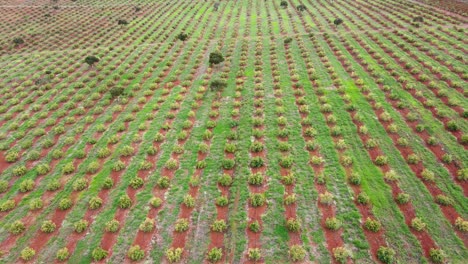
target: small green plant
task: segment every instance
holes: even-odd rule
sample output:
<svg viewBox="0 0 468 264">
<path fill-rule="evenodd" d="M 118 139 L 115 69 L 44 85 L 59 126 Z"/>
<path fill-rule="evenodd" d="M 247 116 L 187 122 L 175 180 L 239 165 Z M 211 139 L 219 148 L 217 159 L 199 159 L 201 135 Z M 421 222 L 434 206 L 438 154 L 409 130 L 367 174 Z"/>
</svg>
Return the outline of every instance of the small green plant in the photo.
<svg viewBox="0 0 468 264">
<path fill-rule="evenodd" d="M 47 220 L 43 222 L 41 226 L 41 231 L 45 233 L 50 233 L 54 232 L 56 228 L 56 224 L 50 220 Z"/>
<path fill-rule="evenodd" d="M 73 205 L 73 203 L 71 199 L 69 198 L 62 198 L 59 203 L 58 206 L 59 209 L 62 210 L 66 210 L 72 207 Z"/>
<path fill-rule="evenodd" d="M 219 219 L 221 220 L 215 220 L 211 226 L 211 230 L 215 232 L 225 232 L 227 229 L 227 225 L 225 220 L 223 219 Z"/>
<path fill-rule="evenodd" d="M 251 206 L 255 207 L 259 207 L 264 205 L 266 201 L 266 198 L 264 193 L 251 193 L 249 198 Z"/>
<path fill-rule="evenodd" d="M 468 221 L 467 221 L 460 217 L 458 217 L 455 222 L 455 227 L 462 232 L 466 233 L 467 231 L 468 233 Z"/>
<path fill-rule="evenodd" d="M 100 247 L 96 248 L 92 251 L 92 257 L 94 261 L 100 261 L 104 259 L 108 256 L 108 252 L 102 248 Z"/>
<path fill-rule="evenodd" d="M 302 246 L 298 245 L 294 245 L 290 247 L 289 252 L 289 256 L 291 259 L 291 260 L 295 262 L 303 260 L 305 258 L 306 252 L 304 248 Z"/>
<path fill-rule="evenodd" d="M 64 248 L 59 249 L 56 254 L 56 259 L 59 261 L 64 261 L 68 259 L 70 254 L 69 251 L 67 247 L 62 247 Z"/>
<path fill-rule="evenodd" d="M 416 217 L 414 218 L 413 218 L 411 222 L 411 226 L 414 230 L 418 231 L 422 231 L 426 229 L 426 223 L 423 222 L 421 218 Z"/>
<path fill-rule="evenodd" d="M 258 248 L 249 248 L 248 251 L 248 259 L 255 262 L 260 260 L 262 256 L 261 254 L 261 250 Z"/>
<path fill-rule="evenodd" d="M 262 158 L 260 157 L 253 157 L 250 162 L 250 167 L 253 168 L 259 168 L 263 166 L 264 164 L 264 162 Z"/>
<path fill-rule="evenodd" d="M 140 231 L 145 232 L 150 232 L 154 230 L 155 224 L 155 220 L 153 219 L 147 218 L 140 224 L 139 229 Z"/>
<path fill-rule="evenodd" d="M 150 201 L 151 202 L 149 202 L 152 207 L 157 208 L 161 206 L 162 202 L 163 202 L 161 198 L 157 197 L 152 197 Z"/>
<path fill-rule="evenodd" d="M 224 174 L 220 176 L 219 176 L 218 180 L 218 184 L 222 186 L 227 187 L 231 186 L 231 185 L 233 181 L 232 177 L 228 174 Z"/>
<path fill-rule="evenodd" d="M 89 200 L 88 205 L 88 207 L 93 210 L 97 209 L 101 207 L 103 203 L 103 200 L 98 196 L 94 197 L 93 197 Z"/>
<path fill-rule="evenodd" d="M 260 173 L 251 173 L 248 177 L 248 179 L 247 180 L 250 185 L 254 185 L 261 186 L 264 180 L 264 176 Z"/>
<path fill-rule="evenodd" d="M 340 220 L 334 217 L 331 217 L 326 219 L 325 224 L 326 228 L 334 231 L 340 229 L 342 224 Z"/>
<path fill-rule="evenodd" d="M 32 179 L 28 179 L 23 181 L 22 181 L 19 186 L 19 191 L 25 193 L 23 192 L 28 192 L 33 190 L 35 185 L 34 181 Z"/>
<path fill-rule="evenodd" d="M 221 248 L 214 247 L 208 252 L 207 257 L 208 261 L 212 263 L 215 263 L 221 260 L 223 256 L 223 253 Z"/>
<path fill-rule="evenodd" d="M 15 208 L 16 204 L 14 200 L 10 199 L 11 200 L 7 200 L 3 202 L 0 206 L 0 212 L 6 212 L 11 210 Z"/>
<path fill-rule="evenodd" d="M 167 176 L 164 176 L 160 177 L 157 181 L 157 186 L 162 189 L 165 189 L 169 187 L 170 185 L 170 180 Z"/>
<path fill-rule="evenodd" d="M 378 155 L 374 161 L 375 164 L 379 166 L 383 166 L 387 164 L 388 162 L 388 158 L 386 156 L 380 155 L 379 156 Z"/>
<path fill-rule="evenodd" d="M 409 194 L 403 193 L 399 193 L 396 197 L 395 199 L 398 204 L 405 204 L 409 202 L 410 201 L 410 197 Z"/>
<path fill-rule="evenodd" d="M 445 195 L 440 194 L 435 197 L 436 204 L 437 203 L 443 206 L 449 206 L 453 205 L 454 201 L 449 197 Z"/>
<path fill-rule="evenodd" d="M 193 208 L 195 205 L 195 198 L 189 194 L 188 194 L 184 196 L 183 200 L 183 204 L 189 208 Z"/>
<path fill-rule="evenodd" d="M 187 218 L 179 218 L 175 223 L 175 231 L 178 232 L 184 232 L 188 230 L 189 228 L 189 222 Z"/>
<path fill-rule="evenodd" d="M 33 259 L 36 253 L 37 252 L 33 249 L 29 247 L 25 247 L 20 253 L 20 258 L 25 261 L 29 261 Z"/>
<path fill-rule="evenodd" d="M 120 197 L 118 201 L 118 207 L 122 209 L 126 209 L 130 208 L 132 204 L 132 199 L 131 201 L 130 197 L 126 194 Z"/>
<path fill-rule="evenodd" d="M 378 260 L 379 260 L 384 263 L 387 264 L 393 263 L 395 259 L 395 251 L 391 248 L 382 246 L 378 248 L 377 255 Z"/>
<path fill-rule="evenodd" d="M 140 177 L 136 176 L 132 179 L 131 179 L 129 184 L 133 189 L 137 189 L 141 188 L 144 184 L 144 180 Z"/>
<path fill-rule="evenodd" d="M 16 235 L 23 233 L 26 229 L 26 228 L 23 222 L 19 220 L 16 220 L 10 225 L 8 230 L 11 234 Z"/>
<path fill-rule="evenodd" d="M 286 222 L 286 228 L 291 232 L 299 232 L 301 229 L 301 221 L 299 219 L 295 218 L 289 218 Z"/>
<path fill-rule="evenodd" d="M 334 196 L 332 194 L 327 191 L 326 192 L 319 194 L 319 199 L 321 204 L 326 205 L 331 205 L 334 201 Z"/>
<path fill-rule="evenodd" d="M 84 219 L 80 220 L 74 223 L 74 228 L 75 232 L 80 233 L 84 232 L 87 228 L 89 224 L 87 220 L 82 220 Z"/>
<path fill-rule="evenodd" d="M 346 263 L 348 259 L 350 256 L 350 251 L 343 247 L 337 247 L 333 249 L 333 256 L 335 260 L 339 263 Z"/>
<path fill-rule="evenodd" d="M 437 263 L 443 263 L 446 257 L 444 252 L 440 249 L 431 248 L 429 252 L 429 255 L 432 262 Z"/>
<path fill-rule="evenodd" d="M 73 190 L 76 191 L 81 191 L 87 188 L 88 184 L 88 180 L 84 178 L 79 178 L 81 179 L 77 179 L 73 184 Z"/>
<path fill-rule="evenodd" d="M 364 227 L 368 230 L 373 232 L 377 232 L 379 231 L 381 227 L 381 223 L 377 220 L 376 219 L 372 219 L 368 217 L 365 222 L 364 225 Z"/>
<path fill-rule="evenodd" d="M 172 247 L 166 250 L 166 257 L 170 263 L 174 263 L 180 261 L 182 257 L 183 249 L 184 248 L 172 248 Z"/>
<path fill-rule="evenodd" d="M 141 260 L 145 257 L 145 253 L 143 249 L 138 245 L 131 246 L 127 253 L 127 256 L 133 261 L 137 261 Z"/>
<path fill-rule="evenodd" d="M 56 179 L 48 183 L 46 187 L 47 191 L 54 191 L 58 190 L 61 186 L 60 182 Z"/>
<path fill-rule="evenodd" d="M 114 233 L 118 231 L 120 227 L 120 224 L 118 220 L 114 219 L 110 220 L 111 221 L 106 222 L 104 229 L 107 232 Z"/>
<path fill-rule="evenodd" d="M 421 172 L 421 176 L 424 181 L 433 182 L 435 181 L 435 174 L 431 171 L 427 169 L 425 169 Z"/>
</svg>

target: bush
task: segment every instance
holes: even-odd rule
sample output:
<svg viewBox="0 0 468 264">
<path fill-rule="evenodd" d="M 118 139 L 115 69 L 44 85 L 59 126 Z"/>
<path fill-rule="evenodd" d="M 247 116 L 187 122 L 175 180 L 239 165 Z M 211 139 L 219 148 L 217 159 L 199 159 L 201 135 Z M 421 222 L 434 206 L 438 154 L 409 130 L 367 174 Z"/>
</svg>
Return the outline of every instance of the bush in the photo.
<svg viewBox="0 0 468 264">
<path fill-rule="evenodd" d="M 334 231 L 340 229 L 342 224 L 340 220 L 334 217 L 331 217 L 326 219 L 325 224 L 326 228 Z"/>
<path fill-rule="evenodd" d="M 225 232 L 227 229 L 227 225 L 224 219 L 219 219 L 221 220 L 215 220 L 211 226 L 211 230 L 215 232 Z"/>
<path fill-rule="evenodd" d="M 11 200 L 7 200 L 0 205 L 0 212 L 4 212 L 9 211 L 15 208 L 16 204 L 14 200 L 10 199 Z"/>
<path fill-rule="evenodd" d="M 266 198 L 264 193 L 251 193 L 249 197 L 251 206 L 255 207 L 259 207 L 264 205 L 266 201 Z"/>
<path fill-rule="evenodd" d="M 419 231 L 421 231 L 425 229 L 426 228 L 426 224 L 422 221 L 423 220 L 417 217 L 416 217 L 414 218 L 413 218 L 411 222 L 411 226 L 414 230 Z"/>
<path fill-rule="evenodd" d="M 20 258 L 25 261 L 28 261 L 33 259 L 36 253 L 37 252 L 33 249 L 29 247 L 25 247 L 20 253 Z"/>
<path fill-rule="evenodd" d="M 303 260 L 305 258 L 306 252 L 304 248 L 302 246 L 298 245 L 294 245 L 290 247 L 289 252 L 289 256 L 291 259 L 291 260 L 295 262 Z"/>
<path fill-rule="evenodd" d="M 437 263 L 443 263 L 445 258 L 445 253 L 440 249 L 431 248 L 429 254 L 430 257 L 432 262 Z"/>
<path fill-rule="evenodd" d="M 56 259 L 59 261 L 64 261 L 68 259 L 70 254 L 69 251 L 67 247 L 62 247 L 64 248 L 59 249 L 56 254 Z"/>
<path fill-rule="evenodd" d="M 152 197 L 150 201 L 150 205 L 155 208 L 156 208 L 160 207 L 163 201 L 158 197 Z"/>
<path fill-rule="evenodd" d="M 81 179 L 77 179 L 73 184 L 73 190 L 76 191 L 81 191 L 87 188 L 88 182 L 88 180 L 84 178 L 79 178 Z"/>
<path fill-rule="evenodd" d="M 58 208 L 61 210 L 66 210 L 72 207 L 73 203 L 71 199 L 69 198 L 65 198 L 61 199 L 58 205 Z"/>
<path fill-rule="evenodd" d="M 338 263 L 346 263 L 350 254 L 350 253 L 346 248 L 342 247 L 337 247 L 333 249 L 333 256 Z"/>
<path fill-rule="evenodd" d="M 158 179 L 157 184 L 159 188 L 164 189 L 168 188 L 170 185 L 170 180 L 167 176 L 163 176 Z"/>
<path fill-rule="evenodd" d="M 388 247 L 386 247 L 380 246 L 377 252 L 377 258 L 382 262 L 386 264 L 389 264 L 394 262 L 395 254 L 396 254 L 394 250 Z"/>
<path fill-rule="evenodd" d="M 50 220 L 47 220 L 43 222 L 41 226 L 41 231 L 45 233 L 50 233 L 54 232 L 56 228 L 56 224 Z"/>
<path fill-rule="evenodd" d="M 114 233 L 118 231 L 120 227 L 120 224 L 118 220 L 114 219 L 107 222 L 106 223 L 104 228 L 106 232 Z"/>
<path fill-rule="evenodd" d="M 126 194 L 120 197 L 118 201 L 118 207 L 122 209 L 126 209 L 130 208 L 132 204 L 132 199 L 131 201 L 130 197 Z"/>
<path fill-rule="evenodd" d="M 399 193 L 396 197 L 395 199 L 398 204 L 405 204 L 409 202 L 410 198 L 409 194 L 403 193 Z"/>
<path fill-rule="evenodd" d="M 137 261 L 142 260 L 145 256 L 145 252 L 143 251 L 139 245 L 136 245 L 129 248 L 127 255 L 132 261 Z"/>
<path fill-rule="evenodd" d="M 455 222 L 455 227 L 459 230 L 465 233 L 468 232 L 468 221 L 465 220 L 460 217 L 458 217 Z"/>
<path fill-rule="evenodd" d="M 299 219 L 295 218 L 289 218 L 286 223 L 286 228 L 291 232 L 299 232 L 301 229 L 301 221 Z"/>
<path fill-rule="evenodd" d="M 154 230 L 155 224 L 155 220 L 153 219 L 147 218 L 140 224 L 139 229 L 140 231 L 145 232 L 150 232 Z"/>
<path fill-rule="evenodd" d="M 42 202 L 41 198 L 33 198 L 29 203 L 29 209 L 32 210 L 37 210 L 42 208 L 43 206 L 43 200 Z"/>
<path fill-rule="evenodd" d="M 80 233 L 84 232 L 87 228 L 89 224 L 87 220 L 80 220 L 74 223 L 74 228 L 75 232 Z"/>
<path fill-rule="evenodd" d="M 166 257 L 170 263 L 174 263 L 180 261 L 182 257 L 183 249 L 181 248 L 172 248 L 172 247 L 167 250 L 166 251 Z"/>
<path fill-rule="evenodd" d="M 380 222 L 377 220 L 369 218 L 367 218 L 364 224 L 364 227 L 368 230 L 374 232 L 378 232 L 380 230 L 381 226 Z"/>
<path fill-rule="evenodd" d="M 250 164 L 249 164 L 251 168 L 259 168 L 263 166 L 264 164 L 264 162 L 262 158 L 260 157 L 253 157 L 250 162 Z"/>
<path fill-rule="evenodd" d="M 19 191 L 25 193 L 23 192 L 28 192 L 34 189 L 35 184 L 33 180 L 32 179 L 28 179 L 23 181 L 22 181 L 19 187 Z"/>
<path fill-rule="evenodd" d="M 248 259 L 255 262 L 260 260 L 262 256 L 261 254 L 261 250 L 258 248 L 249 248 L 248 251 Z"/>
<path fill-rule="evenodd" d="M 221 248 L 214 247 L 208 252 L 207 257 L 208 261 L 212 263 L 215 263 L 221 260 L 223 256 L 223 253 Z"/>
<path fill-rule="evenodd" d="M 320 203 L 326 205 L 330 205 L 332 204 L 334 200 L 334 196 L 330 193 L 327 190 L 325 193 L 319 194 Z"/>
<path fill-rule="evenodd" d="M 24 232 L 26 229 L 24 223 L 19 220 L 15 220 L 9 227 L 9 232 L 14 235 L 17 235 Z"/>
<path fill-rule="evenodd" d="M 108 252 L 100 247 L 96 248 L 92 251 L 92 258 L 95 260 L 93 261 L 98 261 L 102 260 L 108 256 Z"/>
<path fill-rule="evenodd" d="M 187 218 L 179 218 L 175 223 L 175 231 L 178 232 L 184 232 L 188 230 L 189 228 L 189 222 Z"/>
</svg>

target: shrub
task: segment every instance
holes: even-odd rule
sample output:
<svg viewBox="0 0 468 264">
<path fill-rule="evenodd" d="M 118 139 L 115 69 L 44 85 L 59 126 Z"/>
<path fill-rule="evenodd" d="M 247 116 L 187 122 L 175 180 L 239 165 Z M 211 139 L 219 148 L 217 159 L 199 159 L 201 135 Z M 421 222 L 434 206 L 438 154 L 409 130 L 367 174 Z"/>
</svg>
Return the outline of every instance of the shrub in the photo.
<svg viewBox="0 0 468 264">
<path fill-rule="evenodd" d="M 184 232 L 188 230 L 189 228 L 189 222 L 187 218 L 179 218 L 175 223 L 175 231 L 178 232 Z"/>
<path fill-rule="evenodd" d="M 221 220 L 215 220 L 211 226 L 211 230 L 215 232 L 225 232 L 227 229 L 227 225 L 224 219 L 219 219 Z"/>
<path fill-rule="evenodd" d="M 133 261 L 138 261 L 143 259 L 145 255 L 144 249 L 143 251 L 139 245 L 136 245 L 131 247 L 130 248 L 127 253 L 127 256 Z"/>
<path fill-rule="evenodd" d="M 93 209 L 97 209 L 101 207 L 103 203 L 103 201 L 100 197 L 96 196 L 97 197 L 93 197 L 89 200 L 88 205 L 89 208 L 95 210 Z"/>
<path fill-rule="evenodd" d="M 436 204 L 437 203 L 443 206 L 448 206 L 453 205 L 453 200 L 447 196 L 440 194 L 435 197 Z"/>
<path fill-rule="evenodd" d="M 258 248 L 249 248 L 248 251 L 248 259 L 255 262 L 260 260 L 262 256 L 261 254 L 261 250 Z"/>
<path fill-rule="evenodd" d="M 301 221 L 299 219 L 295 218 L 289 218 L 286 223 L 286 228 L 291 232 L 299 232 L 301 228 Z"/>
<path fill-rule="evenodd" d="M 47 191 L 53 191 L 58 190 L 61 186 L 60 182 L 59 181 L 55 179 L 56 180 L 50 180 L 52 181 L 48 183 L 46 187 Z"/>
<path fill-rule="evenodd" d="M 152 197 L 150 201 L 151 202 L 149 202 L 152 207 L 156 208 L 160 207 L 163 201 L 158 197 Z"/>
<path fill-rule="evenodd" d="M 414 230 L 419 231 L 421 231 L 425 229 L 426 228 L 426 224 L 422 221 L 423 220 L 417 217 L 416 217 L 414 218 L 413 218 L 411 222 L 411 226 Z"/>
<path fill-rule="evenodd" d="M 131 179 L 129 184 L 133 189 L 137 189 L 142 187 L 144 184 L 144 180 L 141 178 L 137 176 L 136 176 L 132 179 Z"/>
<path fill-rule="evenodd" d="M 41 231 L 45 233 L 50 233 L 54 232 L 56 228 L 56 224 L 50 220 L 47 220 L 43 222 L 41 226 Z"/>
<path fill-rule="evenodd" d="M 69 198 L 62 198 L 59 203 L 58 206 L 59 209 L 62 210 L 66 210 L 72 207 L 73 203 L 71 199 Z"/>
<path fill-rule="evenodd" d="M 59 249 L 56 254 L 56 259 L 59 261 L 64 261 L 68 259 L 70 254 L 69 251 L 67 247 L 62 247 L 64 248 Z"/>
<path fill-rule="evenodd" d="M 248 183 L 252 185 L 256 185 L 258 186 L 262 185 L 262 184 L 264 180 L 264 176 L 260 173 L 253 173 L 248 176 Z"/>
<path fill-rule="evenodd" d="M 440 249 L 431 248 L 429 252 L 429 256 L 430 256 L 432 262 L 437 263 L 443 263 L 445 259 L 445 253 Z"/>
<path fill-rule="evenodd" d="M 231 185 L 233 181 L 232 177 L 228 174 L 224 174 L 220 176 L 219 176 L 218 180 L 218 184 L 220 184 L 222 186 L 227 187 L 231 186 Z"/>
<path fill-rule="evenodd" d="M 80 220 L 74 223 L 74 228 L 75 232 L 80 233 L 84 232 L 87 228 L 89 224 L 87 220 L 82 220 L 84 219 Z"/>
<path fill-rule="evenodd" d="M 264 205 L 266 201 L 266 198 L 264 193 L 251 193 L 249 197 L 251 206 L 255 207 L 259 207 Z"/>
<path fill-rule="evenodd" d="M 84 178 L 79 178 L 81 179 L 77 179 L 73 184 L 73 190 L 76 191 L 81 191 L 87 188 L 88 182 L 88 180 Z"/>
<path fill-rule="evenodd" d="M 167 176 L 163 176 L 158 179 L 157 184 L 159 188 L 164 189 L 168 188 L 170 185 L 170 180 Z"/>
<path fill-rule="evenodd" d="M 99 261 L 102 260 L 108 256 L 108 252 L 100 247 L 96 248 L 92 251 L 92 257 L 95 261 Z"/>
<path fill-rule="evenodd" d="M 389 264 L 394 262 L 395 254 L 396 254 L 394 250 L 388 247 L 386 247 L 380 246 L 377 252 L 377 258 L 382 262 L 386 264 Z"/>
<path fill-rule="evenodd" d="M 333 231 L 340 229 L 342 224 L 340 220 L 334 217 L 331 217 L 326 219 L 325 224 L 326 228 L 330 229 L 331 230 L 335 230 Z"/>
<path fill-rule="evenodd" d="M 298 245 L 295 245 L 291 246 L 288 253 L 289 253 L 289 258 L 290 256 L 291 260 L 295 262 L 303 260 L 305 258 L 306 252 L 304 248 L 302 246 Z"/>
<path fill-rule="evenodd" d="M 259 232 L 261 229 L 261 227 L 258 221 L 256 220 L 254 221 L 248 225 L 249 230 L 255 233 Z"/>
<path fill-rule="evenodd" d="M 422 177 L 424 181 L 433 182 L 435 181 L 435 176 L 433 172 L 427 169 L 424 169 L 421 173 L 421 177 Z"/>
<path fill-rule="evenodd" d="M 20 258 L 25 261 L 28 261 L 33 259 L 36 253 L 37 252 L 33 249 L 29 247 L 25 247 L 20 253 Z"/>
<path fill-rule="evenodd" d="M 333 256 L 338 263 L 346 263 L 350 254 L 350 253 L 346 248 L 342 247 L 337 247 L 333 249 Z"/>
<path fill-rule="evenodd" d="M 132 204 L 132 199 L 131 201 L 130 197 L 126 194 L 120 197 L 118 201 L 118 207 L 122 209 L 126 209 L 130 208 Z"/>
<path fill-rule="evenodd" d="M 378 220 L 374 219 L 372 219 L 368 217 L 365 222 L 364 225 L 367 230 L 374 232 L 378 232 L 380 230 L 381 226 L 380 222 Z"/>
<path fill-rule="evenodd" d="M 229 201 L 227 196 L 222 196 L 224 195 L 220 196 L 216 199 L 216 205 L 223 207 L 224 206 L 228 206 L 226 205 L 230 202 Z"/>
<path fill-rule="evenodd" d="M 14 200 L 10 199 L 11 200 L 7 200 L 3 202 L 0 206 L 0 212 L 4 212 L 9 211 L 15 208 L 16 204 Z"/>
<path fill-rule="evenodd" d="M 172 248 L 172 247 L 166 250 L 166 257 L 170 263 L 174 263 L 180 261 L 182 257 L 183 249 L 181 248 Z"/>
<path fill-rule="evenodd" d="M 468 232 L 468 221 L 467 221 L 460 217 L 458 217 L 455 222 L 455 227 L 459 230 L 465 233 Z"/>
<path fill-rule="evenodd" d="M 235 160 L 233 159 L 223 159 L 222 162 L 222 167 L 227 170 L 233 169 L 235 165 Z"/>
<path fill-rule="evenodd" d="M 398 204 L 405 204 L 409 202 L 410 198 L 409 194 L 403 193 L 399 193 L 396 197 L 395 199 Z"/>
<path fill-rule="evenodd" d="M 221 248 L 214 247 L 208 252 L 207 257 L 208 261 L 212 263 L 215 263 L 221 260 L 223 256 L 223 253 Z"/>
<path fill-rule="evenodd" d="M 28 192 L 34 189 L 35 184 L 33 180 L 32 179 L 28 179 L 23 181 L 22 181 L 19 187 L 19 191 L 25 193 L 23 192 Z"/>
<path fill-rule="evenodd" d="M 326 205 L 330 205 L 332 204 L 334 200 L 334 196 L 330 193 L 327 191 L 319 195 L 320 203 Z"/>
<path fill-rule="evenodd" d="M 251 168 L 259 168 L 263 166 L 264 164 L 264 162 L 262 158 L 260 157 L 253 157 L 250 162 L 250 164 L 249 164 Z"/>
<path fill-rule="evenodd" d="M 145 232 L 150 232 L 154 229 L 155 225 L 155 220 L 153 219 L 147 218 L 140 224 L 139 229 L 140 231 Z"/>
<path fill-rule="evenodd" d="M 33 198 L 29 203 L 29 209 L 32 210 L 37 210 L 42 208 L 43 206 L 43 200 L 42 202 L 41 198 Z"/>
<path fill-rule="evenodd" d="M 14 235 L 17 235 L 25 231 L 26 229 L 24 223 L 19 220 L 15 220 L 9 227 L 9 232 Z"/>
<path fill-rule="evenodd" d="M 362 192 L 360 192 L 357 197 L 357 199 L 356 199 L 359 204 L 361 204 L 365 205 L 369 203 L 370 199 L 368 195 Z"/>
<path fill-rule="evenodd" d="M 379 166 L 383 166 L 387 164 L 388 162 L 388 158 L 386 156 L 380 155 L 379 156 L 378 155 L 374 161 L 375 164 Z"/>
</svg>

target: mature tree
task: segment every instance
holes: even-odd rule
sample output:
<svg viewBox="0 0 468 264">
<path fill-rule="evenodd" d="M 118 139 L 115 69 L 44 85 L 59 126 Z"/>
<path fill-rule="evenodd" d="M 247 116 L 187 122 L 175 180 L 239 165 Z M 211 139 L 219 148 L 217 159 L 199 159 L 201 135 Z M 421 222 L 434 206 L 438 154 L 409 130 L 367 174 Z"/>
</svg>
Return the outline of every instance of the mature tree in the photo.
<svg viewBox="0 0 468 264">
<path fill-rule="evenodd" d="M 24 42 L 23 38 L 19 37 L 17 37 L 13 39 L 13 43 L 16 45 L 20 45 L 24 43 Z"/>
<path fill-rule="evenodd" d="M 424 20 L 422 16 L 418 16 L 418 17 L 413 18 L 413 22 L 422 22 L 420 23 L 424 22 Z"/>
<path fill-rule="evenodd" d="M 297 8 L 297 10 L 302 12 L 303 11 L 307 10 L 306 6 L 301 4 L 302 5 L 298 5 Z"/>
<path fill-rule="evenodd" d="M 225 81 L 217 79 L 214 80 L 210 82 L 210 87 L 212 91 L 214 91 L 221 90 L 227 86 L 227 83 Z"/>
<path fill-rule="evenodd" d="M 224 58 L 220 51 L 216 51 L 211 53 L 210 53 L 209 57 L 209 61 L 210 65 L 218 64 L 224 61 Z"/>
<path fill-rule="evenodd" d="M 280 6 L 283 8 L 287 8 L 288 6 L 288 2 L 284 0 L 283 0 L 280 2 Z"/>
<path fill-rule="evenodd" d="M 220 3 L 218 3 L 218 2 L 214 4 L 214 11 L 218 11 L 218 10 Z"/>
<path fill-rule="evenodd" d="M 91 66 L 94 66 L 92 65 L 100 61 L 101 60 L 97 57 L 92 55 L 91 56 L 87 56 L 85 59 L 85 63 L 86 63 Z"/>
<path fill-rule="evenodd" d="M 110 93 L 112 98 L 114 98 L 124 94 L 124 89 L 123 87 L 117 86 L 118 87 L 114 87 L 109 90 Z"/>
<path fill-rule="evenodd" d="M 177 38 L 182 41 L 184 41 L 188 39 L 188 34 L 181 32 L 183 33 L 178 34 Z"/>
<path fill-rule="evenodd" d="M 334 20 L 334 24 L 337 26 L 338 26 L 343 23 L 343 20 L 340 18 L 338 18 Z"/>
<path fill-rule="evenodd" d="M 119 19 L 118 21 L 118 25 L 127 25 L 128 23 L 128 21 L 123 19 Z"/>
</svg>

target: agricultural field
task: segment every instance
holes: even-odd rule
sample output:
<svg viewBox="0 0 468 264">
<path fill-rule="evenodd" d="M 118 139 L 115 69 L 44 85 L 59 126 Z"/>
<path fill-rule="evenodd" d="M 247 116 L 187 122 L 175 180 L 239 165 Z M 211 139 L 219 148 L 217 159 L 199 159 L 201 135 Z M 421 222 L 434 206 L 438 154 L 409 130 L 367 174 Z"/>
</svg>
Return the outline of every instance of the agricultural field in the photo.
<svg viewBox="0 0 468 264">
<path fill-rule="evenodd" d="M 177 0 L 0 0 L 0 263 L 468 263 L 468 244 L 468 66 L 468 2 L 453 0 Z"/>
</svg>

